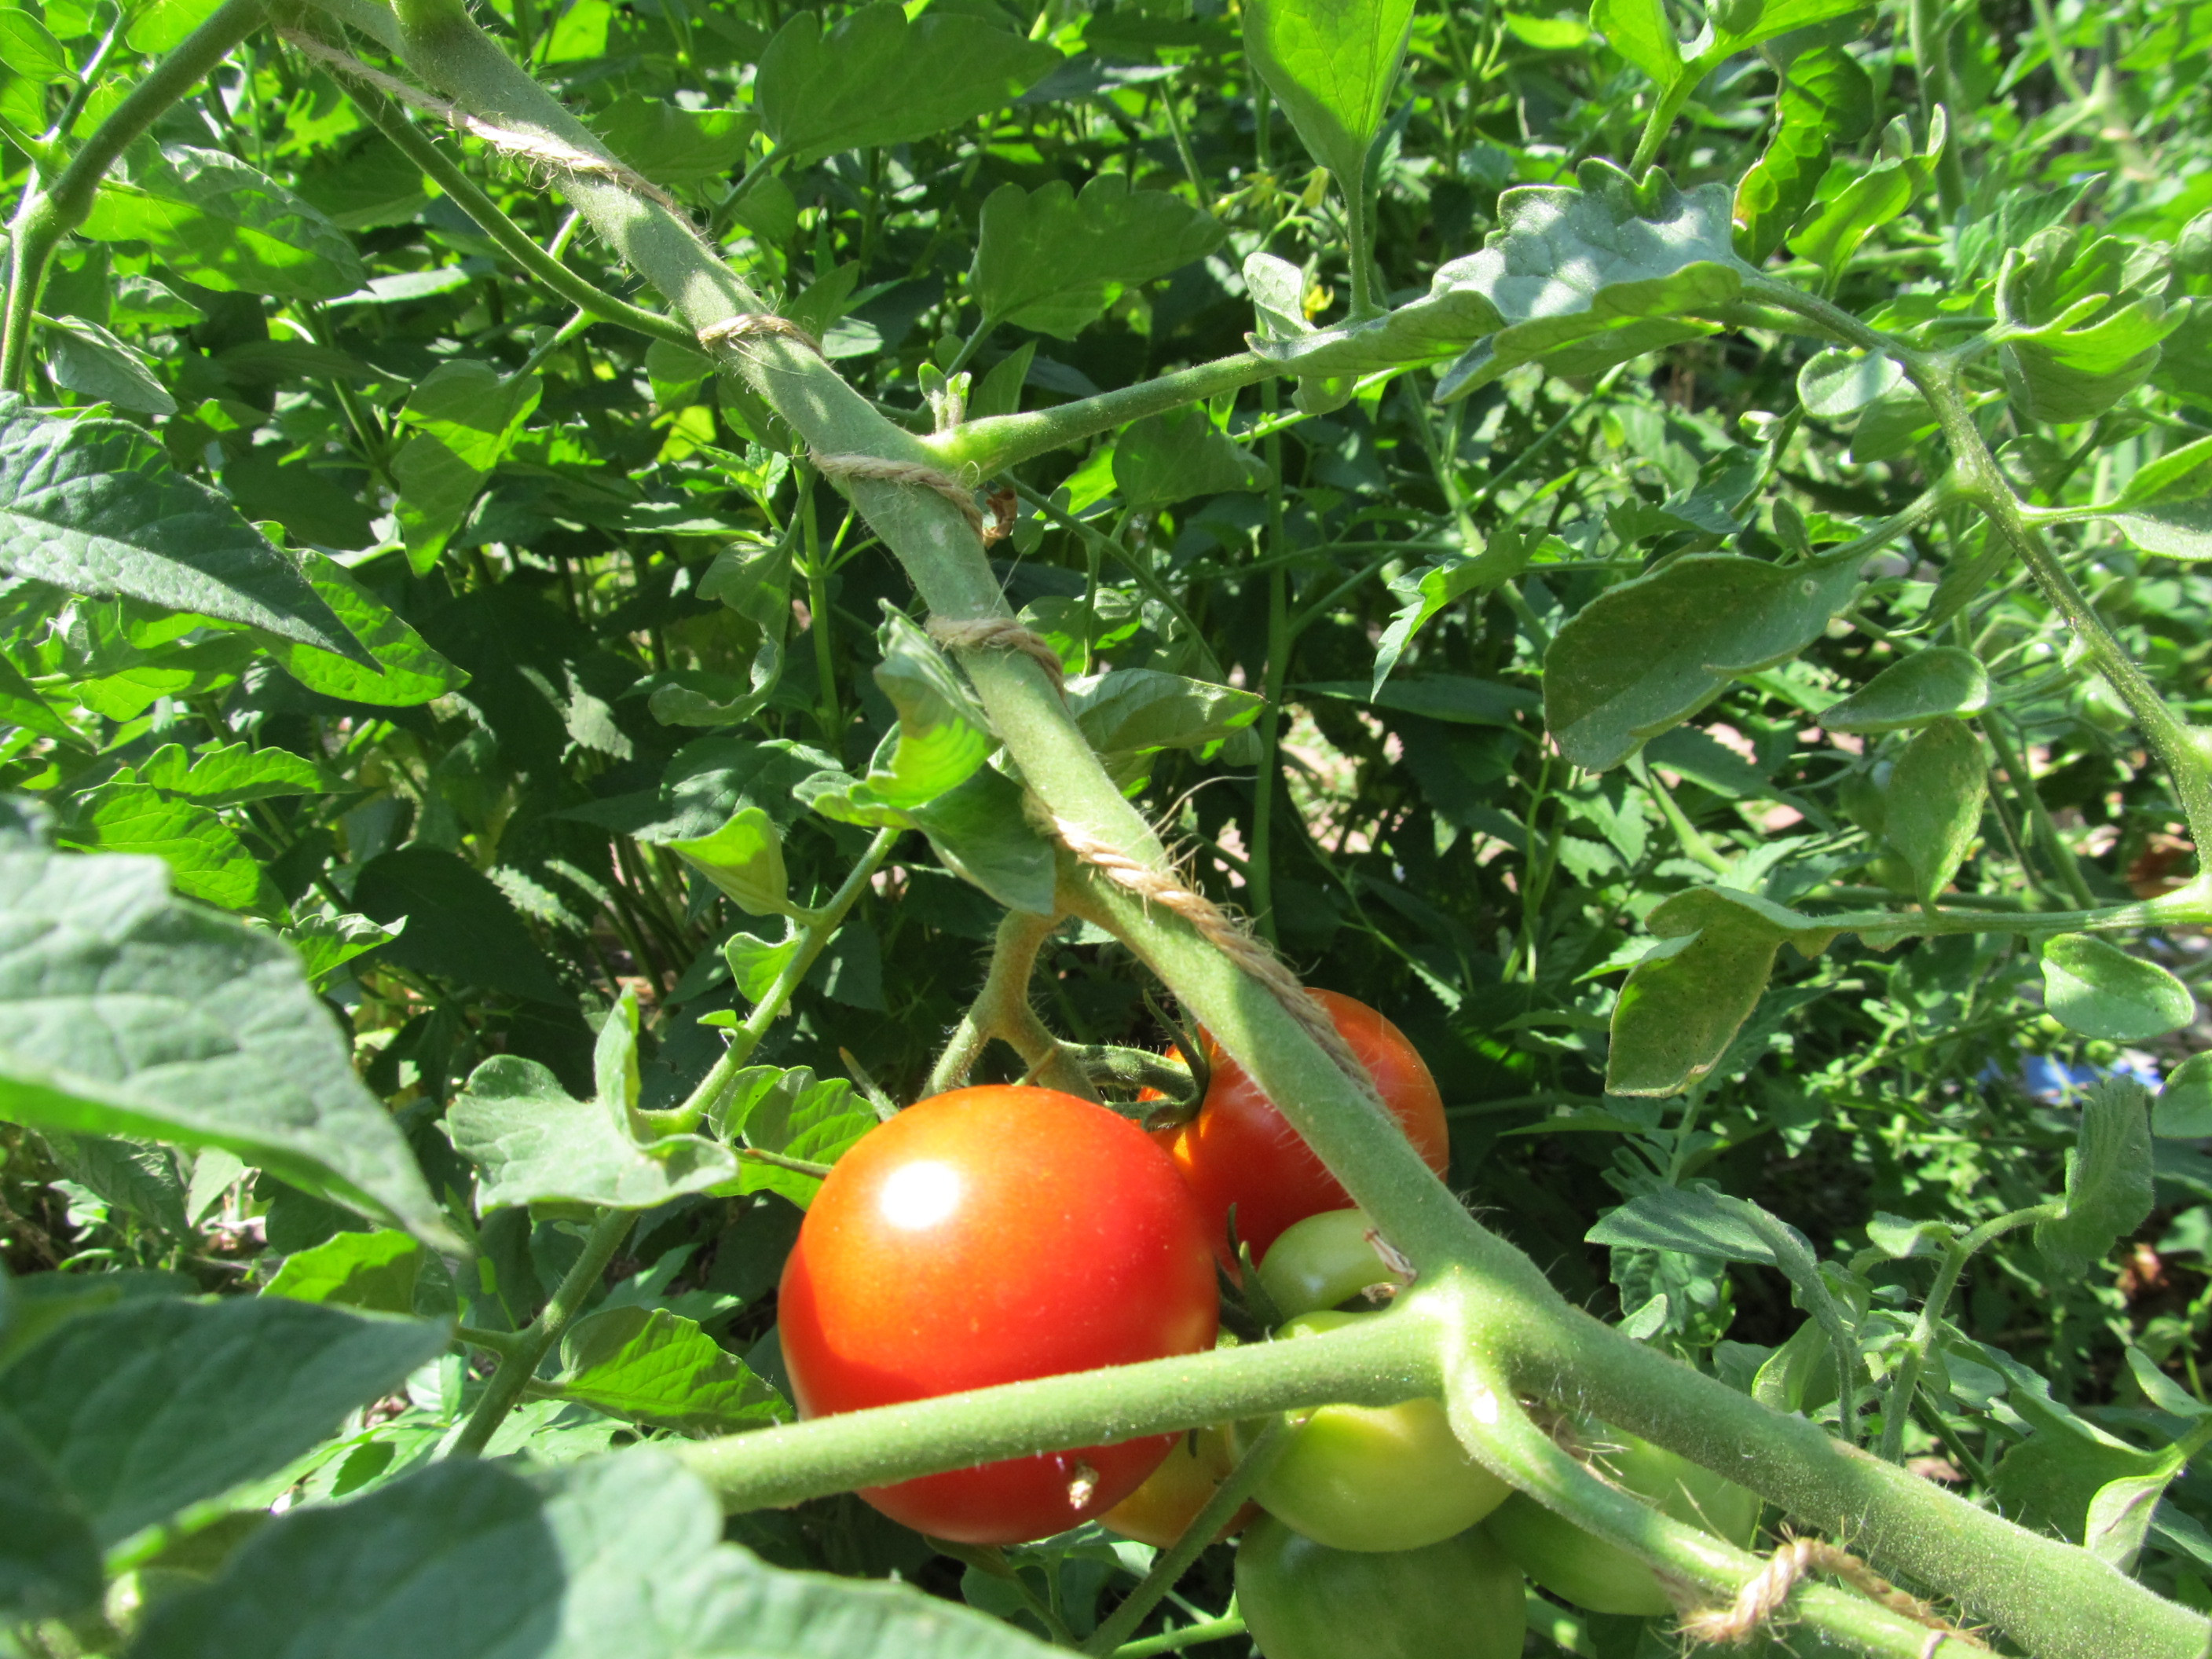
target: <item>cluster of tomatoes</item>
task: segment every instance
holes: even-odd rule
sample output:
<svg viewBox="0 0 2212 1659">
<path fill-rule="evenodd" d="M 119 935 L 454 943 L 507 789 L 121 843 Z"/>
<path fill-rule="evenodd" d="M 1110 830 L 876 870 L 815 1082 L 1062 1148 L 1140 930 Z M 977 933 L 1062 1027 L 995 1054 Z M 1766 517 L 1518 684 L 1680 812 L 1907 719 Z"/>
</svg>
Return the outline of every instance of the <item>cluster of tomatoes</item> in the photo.
<svg viewBox="0 0 2212 1659">
<path fill-rule="evenodd" d="M 824 1180 L 784 1271 L 778 1305 L 783 1355 L 803 1414 L 824 1415 L 1207 1349 L 1218 1340 L 1217 1266 L 1239 1278 L 1232 1240 L 1246 1249 L 1288 1340 L 1377 1315 L 1362 1292 L 1396 1278 L 1349 1196 L 1245 1072 L 1209 1044 L 1210 1081 L 1195 1115 L 1150 1133 L 1113 1111 L 1052 1090 L 1004 1086 L 963 1089 L 918 1103 L 861 1139 Z M 1267 1659 L 1319 1659 L 1351 1651 L 1386 1659 L 1500 1659 L 1520 1653 L 1526 1616 L 1522 1576 L 1595 1613 L 1662 1613 L 1671 1604 L 1650 1570 L 1509 1489 L 1466 1455 L 1434 1399 L 1378 1408 L 1338 1404 L 1291 1414 L 1284 1448 L 1227 1531 L 1243 1530 L 1235 1568 L 1240 1611 Z M 1188 1528 L 1261 1425 L 1234 1425 L 978 1465 L 862 1491 L 869 1504 L 919 1532 L 966 1544 L 1002 1544 L 1050 1536 L 1089 1519 L 1164 1547 Z M 1382 1014 L 1347 998 L 1316 991 L 1413 1144 L 1440 1174 L 1449 1151 L 1442 1098 L 1417 1052 Z M 1674 1517 L 1743 1540 L 1757 1519 L 1751 1494 L 1657 1449 L 1619 1436 L 1606 1472 Z"/>
</svg>

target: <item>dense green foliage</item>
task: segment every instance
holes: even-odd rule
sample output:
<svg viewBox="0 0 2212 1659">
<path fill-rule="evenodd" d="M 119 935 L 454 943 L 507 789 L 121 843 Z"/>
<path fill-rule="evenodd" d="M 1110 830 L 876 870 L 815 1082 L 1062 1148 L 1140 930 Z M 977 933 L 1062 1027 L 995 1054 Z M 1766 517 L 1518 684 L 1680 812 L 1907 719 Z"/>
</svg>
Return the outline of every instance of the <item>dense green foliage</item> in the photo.
<svg viewBox="0 0 2212 1659">
<path fill-rule="evenodd" d="M 2212 1420 L 2201 1364 L 2212 1312 L 2212 1067 L 2201 1066 L 2212 747 L 2198 732 L 2212 630 L 2197 562 L 2212 557 L 2212 4 L 1598 0 L 1593 9 L 1164 0 L 790 9 L 775 0 L 492 0 L 481 22 L 621 159 L 595 167 L 427 99 L 381 4 L 17 0 L 0 10 L 0 180 L 13 212 L 0 471 L 0 1653 L 211 1655 L 277 1639 L 249 1597 L 386 1549 L 350 1595 L 465 1654 L 535 1617 L 546 1652 L 728 1652 L 776 1620 L 823 1654 L 1016 1654 L 1025 1640 L 883 1587 L 849 1595 L 762 1566 L 902 1578 L 1051 1638 L 1085 1638 L 1153 1553 L 1091 1529 L 1011 1552 L 943 1552 L 841 1494 L 729 1520 L 672 1467 L 600 1452 L 787 1421 L 772 1289 L 820 1171 L 888 1110 L 967 1072 L 1133 1097 L 1177 1012 L 1132 950 L 1065 908 L 980 701 L 802 416 L 726 373 L 563 192 L 652 185 L 867 399 L 976 489 L 1008 603 L 1060 659 L 1074 720 L 1199 889 L 1246 912 L 1301 976 L 1387 1010 L 1443 1084 L 1455 1192 L 1577 1303 L 1715 1376 L 2093 1552 L 2191 1607 L 2212 1607 L 2212 1486 L 2187 1466 Z M 1670 1626 L 1548 1608 L 1529 1650 L 1639 1654 Z M 1216 1619 L 1232 1580 L 1213 1550 L 1148 1631 Z M 1090 401 L 1221 358 L 1180 393 Z"/>
</svg>

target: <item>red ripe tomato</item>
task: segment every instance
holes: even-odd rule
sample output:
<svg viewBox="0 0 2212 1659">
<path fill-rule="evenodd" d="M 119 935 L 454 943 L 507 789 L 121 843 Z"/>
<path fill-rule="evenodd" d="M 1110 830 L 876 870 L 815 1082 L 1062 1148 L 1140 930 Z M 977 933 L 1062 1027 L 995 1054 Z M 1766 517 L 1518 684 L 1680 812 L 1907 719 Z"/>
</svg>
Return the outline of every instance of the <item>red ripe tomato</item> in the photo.
<svg viewBox="0 0 2212 1659">
<path fill-rule="evenodd" d="M 810 1208 L 781 1279 L 777 1314 L 783 1354 L 802 1415 L 822 1416 L 1067 1372 L 1204 1351 L 1215 1340 L 1218 1302 L 1203 1222 L 1171 1164 L 1139 1129 L 1105 1109 L 1052 1090 L 991 1085 L 961 1090 L 921 1102 L 868 1133 L 836 1164 Z M 1104 1512 L 1133 1492 L 1166 1457 L 1176 1435 L 984 1464 L 863 1491 L 861 1497 L 895 1520 L 931 1534 L 969 1544 L 1012 1543 L 1054 1534 Z"/>
<path fill-rule="evenodd" d="M 1197 1197 L 1218 1259 L 1233 1273 L 1237 1266 L 1228 1246 L 1228 1215 L 1234 1206 L 1237 1239 L 1249 1247 L 1255 1262 L 1285 1230 L 1311 1214 L 1351 1206 L 1351 1196 L 1241 1066 L 1206 1038 L 1212 1080 L 1195 1118 L 1155 1132 Z M 1440 1092 L 1417 1051 L 1393 1024 L 1368 1006 L 1335 993 L 1315 989 L 1308 993 L 1321 1003 L 1372 1076 L 1381 1095 L 1429 1166 L 1441 1175 L 1448 1165 L 1448 1132 Z"/>
</svg>

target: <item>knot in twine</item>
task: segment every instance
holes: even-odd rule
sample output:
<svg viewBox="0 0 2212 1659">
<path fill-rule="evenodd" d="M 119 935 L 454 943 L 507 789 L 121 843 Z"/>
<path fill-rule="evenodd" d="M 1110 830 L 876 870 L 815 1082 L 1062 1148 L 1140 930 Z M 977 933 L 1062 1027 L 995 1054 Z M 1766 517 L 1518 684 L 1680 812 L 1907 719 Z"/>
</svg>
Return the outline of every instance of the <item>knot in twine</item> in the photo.
<svg viewBox="0 0 2212 1659">
<path fill-rule="evenodd" d="M 711 349 L 717 344 L 737 343 L 749 337 L 772 336 L 792 339 L 820 357 L 823 354 L 820 343 L 807 330 L 794 321 L 770 313 L 742 313 L 706 325 L 696 331 L 701 346 Z"/>
<path fill-rule="evenodd" d="M 1041 826 L 1075 856 L 1148 904 L 1157 903 L 1177 915 L 1240 969 L 1263 985 L 1291 1018 L 1376 1107 L 1382 1103 L 1371 1075 L 1325 1012 L 1274 952 L 1241 918 L 1235 917 L 1175 876 L 1128 855 L 1066 817 L 1053 814 L 1030 799 Z"/>
<path fill-rule="evenodd" d="M 1064 666 L 1058 653 L 1042 637 L 1011 618 L 961 620 L 932 617 L 925 631 L 939 645 L 950 650 L 1005 650 L 1017 652 L 1032 658 L 1045 672 L 1056 691 L 1065 696 Z"/>
<path fill-rule="evenodd" d="M 1934 1659 L 1943 1643 L 1954 1642 L 1978 1653 L 1989 1651 L 1982 1643 L 1949 1623 L 1933 1606 L 1892 1585 L 1849 1552 L 1818 1539 L 1789 1539 L 1775 1550 L 1762 1571 L 1741 1588 L 1732 1607 L 1693 1613 L 1681 1622 L 1682 1633 L 1700 1643 L 1744 1645 L 1780 1612 L 1800 1580 L 1816 1571 L 1837 1577 L 1869 1600 L 1930 1630 L 1920 1659 Z"/>
<path fill-rule="evenodd" d="M 836 481 L 866 479 L 930 489 L 957 507 L 981 541 L 984 537 L 985 520 L 970 489 L 948 473 L 927 465 L 898 461 L 863 453 L 827 453 L 810 450 L 810 460 L 823 476 Z"/>
</svg>

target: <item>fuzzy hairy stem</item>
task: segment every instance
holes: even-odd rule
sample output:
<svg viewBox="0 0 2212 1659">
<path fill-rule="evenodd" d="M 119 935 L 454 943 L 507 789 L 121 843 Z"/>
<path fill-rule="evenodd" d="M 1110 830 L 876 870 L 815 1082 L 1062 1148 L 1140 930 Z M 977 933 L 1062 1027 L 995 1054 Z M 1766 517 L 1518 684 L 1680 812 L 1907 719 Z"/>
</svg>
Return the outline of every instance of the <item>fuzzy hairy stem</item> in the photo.
<svg viewBox="0 0 2212 1659">
<path fill-rule="evenodd" d="M 949 470 L 984 478 L 1037 455 L 1068 447 L 1147 416 L 1165 412 L 1267 379 L 1280 372 L 1278 366 L 1247 351 L 1043 410 L 986 417 L 951 428 L 923 441 Z"/>
<path fill-rule="evenodd" d="M 1036 1014 L 1029 1001 L 1029 988 L 1037 955 L 1060 919 L 1010 909 L 999 924 L 984 985 L 955 1030 L 927 1082 L 927 1093 L 933 1095 L 964 1085 L 974 1066 L 993 1038 L 1002 1039 L 1019 1053 L 1039 1084 L 1095 1102 L 1098 1097 L 1077 1053 L 1059 1041 Z"/>
</svg>

